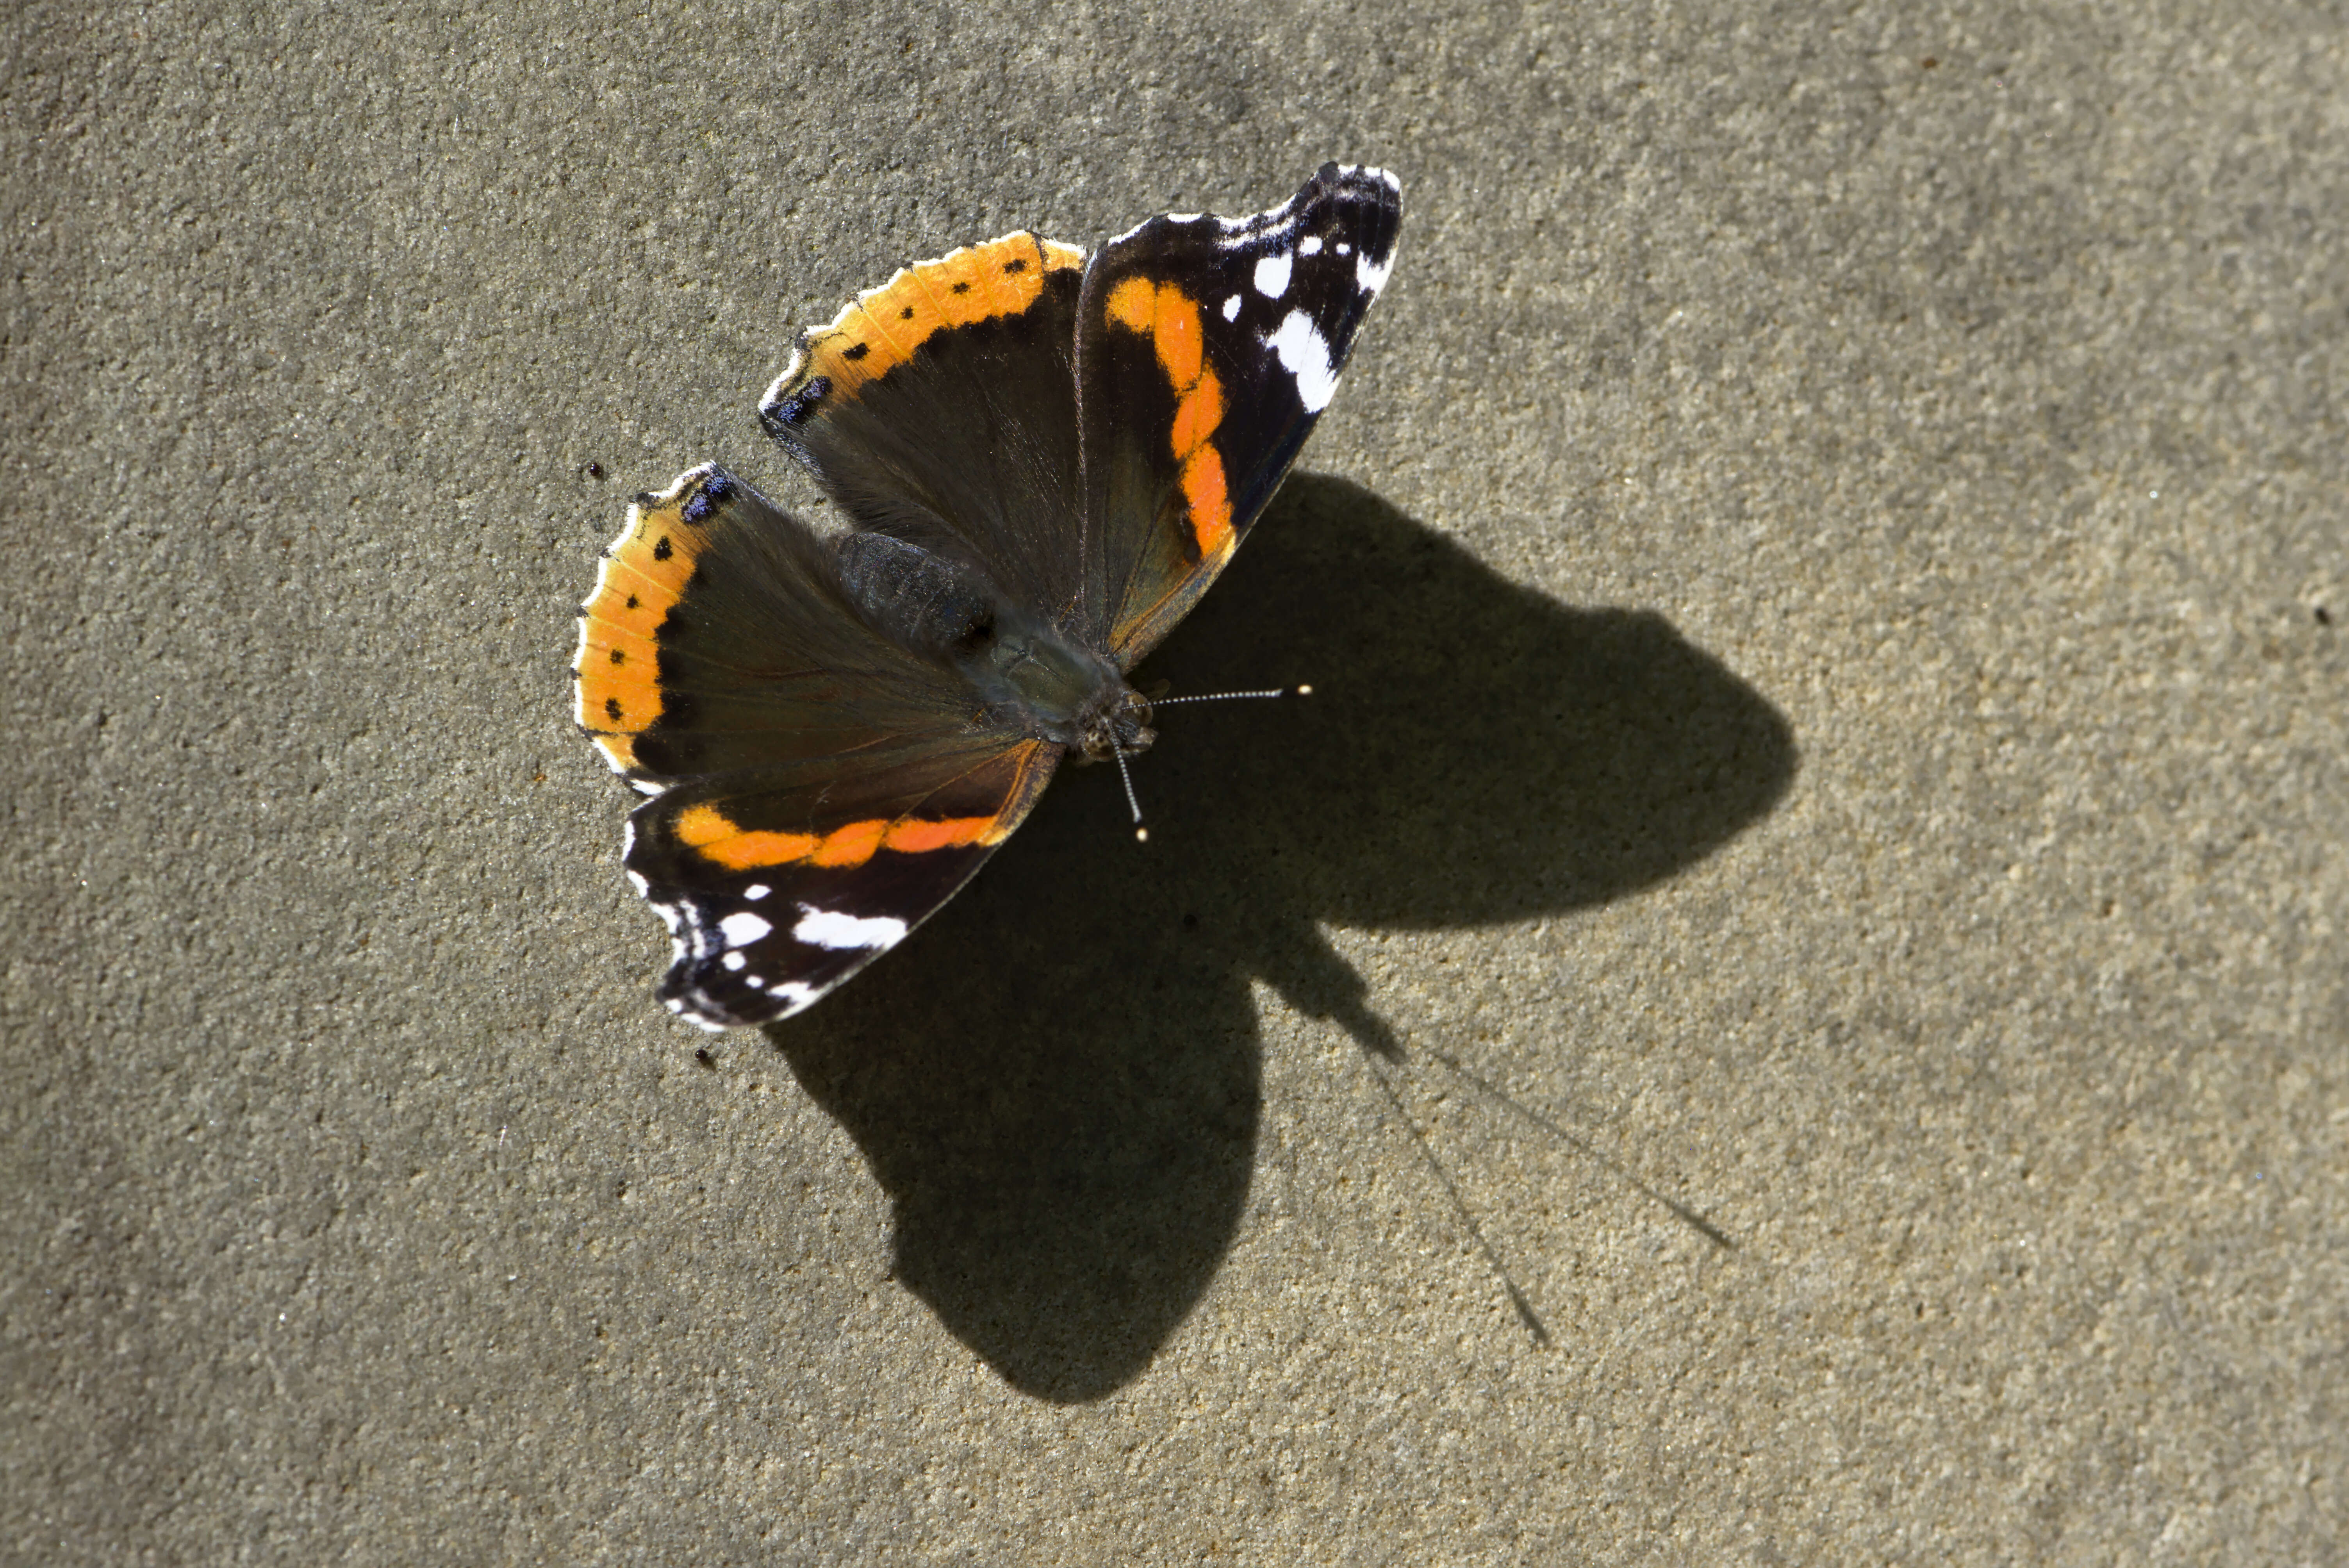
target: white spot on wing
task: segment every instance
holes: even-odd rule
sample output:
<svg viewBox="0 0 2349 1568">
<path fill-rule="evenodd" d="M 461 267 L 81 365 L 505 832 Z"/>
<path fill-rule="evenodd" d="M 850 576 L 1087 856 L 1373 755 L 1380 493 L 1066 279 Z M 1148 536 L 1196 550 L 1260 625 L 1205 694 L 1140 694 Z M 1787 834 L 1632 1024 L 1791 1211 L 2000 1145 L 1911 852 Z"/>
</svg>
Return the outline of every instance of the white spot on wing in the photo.
<svg viewBox="0 0 2349 1568">
<path fill-rule="evenodd" d="M 1352 245 L 1348 242 L 1340 241 L 1335 244 L 1334 251 L 1337 255 L 1343 256 L 1352 254 Z"/>
<path fill-rule="evenodd" d="M 1242 306 L 1242 297 L 1236 294 L 1227 298 L 1223 306 L 1221 312 L 1223 318 L 1228 322 L 1236 322 Z"/>
<path fill-rule="evenodd" d="M 1272 349 L 1294 379 L 1300 401 L 1309 413 L 1318 413 L 1329 403 L 1338 382 L 1328 345 L 1310 317 L 1302 312 L 1291 310 L 1275 332 L 1262 340 L 1266 347 Z"/>
<path fill-rule="evenodd" d="M 1317 235 L 1308 235 L 1299 242 L 1297 254 L 1305 256 L 1319 254 L 1322 247 L 1322 239 Z"/>
<path fill-rule="evenodd" d="M 1285 295 L 1290 282 L 1294 257 L 1284 252 L 1264 255 L 1256 262 L 1253 276 L 1254 287 L 1268 299 L 1278 300 Z"/>
<path fill-rule="evenodd" d="M 819 999 L 823 992 L 801 981 L 781 981 L 768 988 L 767 994 L 782 1001 L 785 1004 L 784 1011 L 778 1016 L 788 1017 L 804 1009 Z"/>
<path fill-rule="evenodd" d="M 642 875 L 632 870 L 627 870 L 625 874 L 639 897 L 649 897 L 649 883 Z"/>
<path fill-rule="evenodd" d="M 644 779 L 631 779 L 627 781 L 633 789 L 647 796 L 656 796 L 665 792 L 665 785 Z"/>
<path fill-rule="evenodd" d="M 772 888 L 763 884 L 753 884 L 743 889 L 743 897 L 750 901 L 761 900 L 770 896 Z"/>
<path fill-rule="evenodd" d="M 1277 208 L 1245 218 L 1216 220 L 1221 233 L 1216 243 L 1218 249 L 1226 252 L 1257 248 L 1275 234 L 1292 228 L 1291 216 L 1297 199 L 1293 196 Z"/>
<path fill-rule="evenodd" d="M 730 950 L 723 955 L 720 961 L 723 967 L 730 971 L 740 971 L 747 966 L 747 960 L 744 954 L 737 950 Z"/>
<path fill-rule="evenodd" d="M 727 917 L 719 923 L 719 929 L 729 948 L 740 948 L 761 940 L 774 929 L 769 921 L 754 914 L 745 911 L 739 911 Z"/>
<path fill-rule="evenodd" d="M 886 949 L 903 939 L 908 929 L 906 922 L 889 917 L 859 918 L 843 912 L 824 910 L 802 904 L 803 917 L 792 929 L 792 936 L 803 943 L 833 950 L 866 949 Z"/>
<path fill-rule="evenodd" d="M 1374 262 L 1368 254 L 1356 257 L 1356 276 L 1358 286 L 1366 294 L 1374 295 L 1381 288 L 1391 274 L 1393 261 L 1392 254 L 1383 261 Z"/>
</svg>

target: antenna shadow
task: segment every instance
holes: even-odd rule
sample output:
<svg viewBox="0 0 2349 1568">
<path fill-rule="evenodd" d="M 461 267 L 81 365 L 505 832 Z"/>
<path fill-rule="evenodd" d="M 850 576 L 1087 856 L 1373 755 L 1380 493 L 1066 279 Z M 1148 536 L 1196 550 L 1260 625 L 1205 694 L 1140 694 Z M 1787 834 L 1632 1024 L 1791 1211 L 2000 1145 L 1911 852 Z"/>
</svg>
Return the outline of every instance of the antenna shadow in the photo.
<svg viewBox="0 0 2349 1568">
<path fill-rule="evenodd" d="M 1323 922 L 1369 929 L 1456 929 L 1573 910 L 1631 894 L 1688 866 L 1775 805 L 1797 767 L 1791 729 L 1765 701 L 1651 612 L 1574 609 L 1499 577 L 1457 546 L 1350 482 L 1294 474 L 1233 566 L 1142 674 L 1185 692 L 1312 682 L 1313 699 L 1169 711 L 1135 773 L 1153 841 L 1135 846 L 1113 769 L 1064 769 L 1029 823 L 967 890 L 897 952 L 802 1019 L 767 1031 L 808 1093 L 850 1132 L 895 1204 L 895 1274 L 1014 1386 L 1054 1402 L 1100 1398 L 1136 1376 L 1203 1293 L 1234 1235 L 1247 1197 L 1259 1110 L 1259 1039 L 1250 984 L 1261 979 L 1301 1010 L 1339 1019 L 1370 1049 L 1392 1047 L 1361 982 L 1322 938 Z"/>
</svg>

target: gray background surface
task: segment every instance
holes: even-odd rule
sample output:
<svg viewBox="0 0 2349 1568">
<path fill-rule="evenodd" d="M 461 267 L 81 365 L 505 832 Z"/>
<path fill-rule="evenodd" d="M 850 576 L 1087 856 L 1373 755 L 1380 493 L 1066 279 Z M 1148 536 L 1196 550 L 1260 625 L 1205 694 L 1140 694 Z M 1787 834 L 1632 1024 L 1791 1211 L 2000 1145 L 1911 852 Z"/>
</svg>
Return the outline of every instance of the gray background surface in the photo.
<svg viewBox="0 0 2349 1568">
<path fill-rule="evenodd" d="M 5 24 L 0 452 L 18 499 L 0 539 L 8 849 L 0 1090 L 0 1556 L 16 1563 L 946 1560 L 979 1562 L 2337 1561 L 2343 1550 L 2349 1140 L 2349 588 L 2342 383 L 2349 296 L 2349 33 L 2341 6 L 1257 5 L 299 8 L 25 6 Z M 1137 852 L 1101 770 L 1071 771 L 980 882 L 896 954 L 802 1022 L 702 1044 L 650 998 L 667 940 L 616 870 L 624 796 L 566 722 L 571 616 L 629 494 L 712 457 L 808 505 L 751 416 L 795 329 L 911 259 L 1025 224 L 1088 245 L 1160 209 L 1253 212 L 1333 155 L 1396 168 L 1408 202 L 1401 261 L 1297 482 L 1154 671 L 1187 685 L 1311 680 L 1321 699 L 1172 719 L 1138 779 L 1160 830 Z M 1526 1330 L 1444 1184 L 1454 1183 L 1550 1335 Z"/>
</svg>

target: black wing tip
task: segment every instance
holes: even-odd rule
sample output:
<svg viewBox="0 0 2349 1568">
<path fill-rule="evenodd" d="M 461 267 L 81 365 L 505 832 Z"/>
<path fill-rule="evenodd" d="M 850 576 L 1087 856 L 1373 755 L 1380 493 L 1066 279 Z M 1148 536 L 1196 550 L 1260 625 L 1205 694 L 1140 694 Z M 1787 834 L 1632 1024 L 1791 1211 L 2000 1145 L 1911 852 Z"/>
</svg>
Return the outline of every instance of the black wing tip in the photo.
<svg viewBox="0 0 2349 1568">
<path fill-rule="evenodd" d="M 1398 176 L 1383 167 L 1366 164 L 1341 164 L 1333 161 L 1325 162 L 1308 182 L 1303 193 L 1308 198 L 1326 194 L 1369 199 L 1373 204 L 1401 209 L 1401 185 Z"/>
<path fill-rule="evenodd" d="M 1371 164 L 1341 164 L 1333 161 L 1324 163 L 1288 202 L 1234 227 L 1247 235 L 1309 233 L 1342 243 L 1340 254 L 1357 254 L 1380 273 L 1364 289 L 1365 296 L 1374 296 L 1384 280 L 1383 267 L 1392 258 L 1399 233 L 1402 210 L 1401 182 L 1389 171 Z"/>
<path fill-rule="evenodd" d="M 698 992 L 688 990 L 678 995 L 662 997 L 664 1004 L 671 1013 L 706 1032 L 715 1033 L 736 1028 L 753 1027 L 771 1022 L 782 1014 L 779 1012 L 756 1016 L 746 1016 L 714 1011 L 710 999 Z"/>
</svg>

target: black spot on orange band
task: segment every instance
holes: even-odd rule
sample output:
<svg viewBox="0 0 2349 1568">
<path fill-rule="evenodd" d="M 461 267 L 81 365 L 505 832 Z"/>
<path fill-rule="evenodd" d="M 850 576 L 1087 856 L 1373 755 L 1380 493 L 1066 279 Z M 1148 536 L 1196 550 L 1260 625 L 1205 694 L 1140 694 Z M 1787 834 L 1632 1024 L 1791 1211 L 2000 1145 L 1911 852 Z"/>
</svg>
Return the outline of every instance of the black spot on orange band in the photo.
<svg viewBox="0 0 2349 1568">
<path fill-rule="evenodd" d="M 634 738 L 665 716 L 675 717 L 678 700 L 660 689 L 658 639 L 679 630 L 675 611 L 707 540 L 702 525 L 731 486 L 722 472 L 704 468 L 686 474 L 669 493 L 645 497 L 632 509 L 628 527 L 605 554 L 595 589 L 583 607 L 579 645 L 572 665 L 577 682 L 577 722 L 593 736 L 616 769 L 635 768 Z"/>
<path fill-rule="evenodd" d="M 806 420 L 822 396 L 854 397 L 865 382 L 883 377 L 909 359 L 933 333 L 1029 310 L 1041 295 L 1047 275 L 1083 265 L 1082 251 L 1022 232 L 956 251 L 944 257 L 902 269 L 883 286 L 862 295 L 830 324 L 803 334 L 801 360 L 778 389 L 769 421 L 792 426 Z"/>
</svg>

